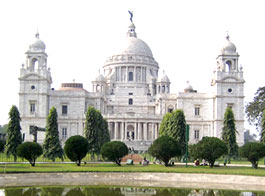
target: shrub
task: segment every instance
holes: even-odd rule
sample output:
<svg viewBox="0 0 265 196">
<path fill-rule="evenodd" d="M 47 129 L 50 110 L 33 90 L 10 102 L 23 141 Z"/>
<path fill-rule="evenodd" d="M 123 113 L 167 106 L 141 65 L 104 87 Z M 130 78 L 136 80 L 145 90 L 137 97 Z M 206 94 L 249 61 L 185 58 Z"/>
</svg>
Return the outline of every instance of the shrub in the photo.
<svg viewBox="0 0 265 196">
<path fill-rule="evenodd" d="M 262 143 L 252 142 L 248 142 L 250 143 L 247 143 L 241 147 L 239 148 L 239 152 L 241 157 L 244 157 L 248 159 L 248 161 L 250 161 L 252 165 L 252 167 L 257 169 L 258 165 L 258 160 L 263 157 L 265 156 L 265 145 Z"/>
<path fill-rule="evenodd" d="M 181 148 L 179 144 L 172 138 L 166 135 L 164 136 L 162 136 L 155 140 L 151 146 L 149 147 L 148 152 L 151 155 L 164 162 L 166 167 L 168 166 L 168 163 L 172 157 L 178 156 L 181 155 Z"/>
<path fill-rule="evenodd" d="M 42 148 L 38 143 L 32 142 L 27 142 L 20 144 L 17 148 L 17 154 L 18 156 L 27 160 L 28 160 L 31 165 L 31 166 L 35 166 L 35 162 L 38 156 L 39 157 L 43 152 Z"/>
<path fill-rule="evenodd" d="M 227 153 L 227 147 L 225 143 L 221 140 L 215 137 L 203 137 L 201 141 L 200 141 L 196 144 L 191 146 L 191 154 L 190 154 L 194 159 L 199 158 L 209 162 L 210 167 L 213 167 L 214 165 L 215 160 Z"/>
<path fill-rule="evenodd" d="M 111 141 L 113 142 L 108 142 L 104 144 L 101 148 L 101 153 L 103 157 L 103 158 L 107 158 L 109 160 L 114 162 L 118 165 L 121 166 L 120 162 L 121 162 L 122 157 L 123 157 L 128 154 L 128 148 L 125 143 L 118 141 Z"/>
<path fill-rule="evenodd" d="M 77 163 L 77 166 L 80 166 L 81 162 L 81 161 L 86 155 L 88 151 L 88 142 L 84 137 L 77 135 L 69 137 L 65 143 L 64 150 L 67 157 L 72 161 Z"/>
</svg>

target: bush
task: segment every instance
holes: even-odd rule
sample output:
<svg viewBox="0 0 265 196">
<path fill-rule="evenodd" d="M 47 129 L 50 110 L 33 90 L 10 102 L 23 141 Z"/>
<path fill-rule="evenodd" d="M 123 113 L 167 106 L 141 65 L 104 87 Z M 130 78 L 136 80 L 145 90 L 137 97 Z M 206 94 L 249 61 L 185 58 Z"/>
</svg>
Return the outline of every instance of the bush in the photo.
<svg viewBox="0 0 265 196">
<path fill-rule="evenodd" d="M 123 157 L 128 154 L 128 148 L 125 143 L 118 141 L 111 141 L 113 142 L 108 142 L 104 144 L 101 148 L 101 153 L 103 157 L 103 158 L 107 158 L 109 160 L 114 162 L 118 165 L 121 166 L 121 161 L 122 157 Z"/>
<path fill-rule="evenodd" d="M 77 135 L 69 137 L 65 143 L 64 150 L 67 157 L 72 161 L 77 163 L 77 166 L 80 166 L 81 162 L 81 161 L 86 155 L 88 151 L 88 142 L 84 137 Z"/>
<path fill-rule="evenodd" d="M 27 160 L 28 160 L 31 165 L 31 166 L 35 166 L 35 162 L 38 156 L 39 157 L 43 152 L 42 148 L 38 143 L 32 142 L 27 142 L 20 144 L 17 148 L 17 154 L 18 156 Z"/>
<path fill-rule="evenodd" d="M 265 156 L 265 145 L 262 143 L 252 142 L 248 142 L 250 143 L 247 143 L 241 147 L 239 149 L 240 156 L 248 159 L 248 161 L 250 161 L 252 165 L 252 167 L 257 169 L 258 165 L 258 160 L 263 157 Z"/>
<path fill-rule="evenodd" d="M 227 153 L 227 147 L 225 143 L 221 140 L 215 137 L 203 137 L 201 141 L 200 141 L 196 144 L 191 146 L 191 153 L 190 155 L 195 159 L 199 158 L 209 162 L 210 167 L 213 167 L 214 165 L 215 160 Z"/>
<path fill-rule="evenodd" d="M 181 155 L 181 148 L 179 144 L 172 138 L 166 135 L 164 136 L 162 136 L 155 140 L 151 146 L 149 147 L 148 152 L 151 156 L 155 157 L 160 160 L 164 162 L 166 167 L 168 166 L 168 163 L 172 157 L 178 156 Z"/>
<path fill-rule="evenodd" d="M 5 142 L 4 140 L 0 140 L 0 153 L 4 152 Z"/>
</svg>

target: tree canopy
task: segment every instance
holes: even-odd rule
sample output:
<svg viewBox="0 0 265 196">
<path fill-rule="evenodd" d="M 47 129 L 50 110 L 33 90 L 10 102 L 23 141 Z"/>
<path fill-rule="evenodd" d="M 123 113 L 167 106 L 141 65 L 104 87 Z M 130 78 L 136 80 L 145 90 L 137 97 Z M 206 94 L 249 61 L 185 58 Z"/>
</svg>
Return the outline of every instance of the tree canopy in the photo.
<svg viewBox="0 0 265 196">
<path fill-rule="evenodd" d="M 55 107 L 52 107 L 47 118 L 46 129 L 46 133 L 44 142 L 43 147 L 43 156 L 53 161 L 55 161 L 55 157 L 56 159 L 57 157 L 63 160 L 63 154 L 64 156 L 63 150 L 60 143 L 59 139 L 59 135 L 57 119 L 57 112 Z"/>
<path fill-rule="evenodd" d="M 249 142 L 240 147 L 239 150 L 240 156 L 241 156 L 248 159 L 252 164 L 253 169 L 258 167 L 258 160 L 263 157 L 265 156 L 265 144 L 256 142 Z"/>
<path fill-rule="evenodd" d="M 28 160 L 31 165 L 31 166 L 35 166 L 35 162 L 38 156 L 39 157 L 43 152 L 42 148 L 38 143 L 32 142 L 26 142 L 22 144 L 20 144 L 17 148 L 17 152 L 18 156 L 23 158 L 27 160 Z"/>
<path fill-rule="evenodd" d="M 265 144 L 265 110 L 264 110 L 262 115 L 261 126 L 261 134 L 260 141 Z"/>
<path fill-rule="evenodd" d="M 12 155 L 14 156 L 14 161 L 16 161 L 17 157 L 17 152 L 16 150 L 19 144 L 20 145 L 22 143 L 22 139 L 20 121 L 20 115 L 18 110 L 16 106 L 14 105 L 13 105 L 10 110 L 9 113 L 9 121 L 7 129 L 7 135 L 5 149 L 7 156 Z"/>
<path fill-rule="evenodd" d="M 255 94 L 253 101 L 249 102 L 246 106 L 245 111 L 247 115 L 247 118 L 250 124 L 254 124 L 258 130 L 261 126 L 261 124 L 263 112 L 265 109 L 265 85 L 264 87 L 260 87 Z"/>
<path fill-rule="evenodd" d="M 93 154 L 99 154 L 100 152 L 100 150 L 104 143 L 108 142 L 110 141 L 110 137 L 108 127 L 107 121 L 104 119 L 103 118 L 100 112 L 93 107 L 88 107 L 88 109 L 86 115 L 85 125 L 84 134 L 85 138 L 88 140 L 89 148 L 89 152 Z"/>
<path fill-rule="evenodd" d="M 86 155 L 88 151 L 88 146 L 89 148 L 88 141 L 84 137 L 77 135 L 69 137 L 65 143 L 64 150 L 66 154 L 67 157 L 72 161 L 76 162 L 78 167 L 79 165 L 80 167 L 81 161 Z"/>
<path fill-rule="evenodd" d="M 199 158 L 209 162 L 210 167 L 213 167 L 214 165 L 215 160 L 227 153 L 227 147 L 225 143 L 221 140 L 219 138 L 213 137 L 203 137 L 197 144 L 193 145 L 192 145 L 190 150 L 191 152 L 191 156 L 195 159 Z"/>
<path fill-rule="evenodd" d="M 185 144 L 186 122 L 184 112 L 181 110 L 176 110 L 171 113 L 168 113 L 163 116 L 163 119 L 161 123 L 159 131 L 161 136 L 166 135 L 170 136 L 171 138 L 175 139 L 180 146 L 181 150 L 181 154 L 182 156 L 185 152 Z"/>
<path fill-rule="evenodd" d="M 118 165 L 121 166 L 121 161 L 122 157 L 123 157 L 129 153 L 128 148 L 125 143 L 118 141 L 112 141 L 104 144 L 101 149 L 101 153 L 103 157 L 108 159 L 109 160 L 114 162 Z"/>
<path fill-rule="evenodd" d="M 236 141 L 236 134 L 238 133 L 236 130 L 236 128 L 234 116 L 232 109 L 229 107 L 228 106 L 224 115 L 224 120 L 222 134 L 222 139 L 226 144 L 228 151 L 227 155 L 228 157 L 228 163 L 230 163 L 230 161 L 231 157 L 239 155 L 238 154 L 238 145 Z"/>
<path fill-rule="evenodd" d="M 166 135 L 165 135 L 156 139 L 150 147 L 149 146 L 148 152 L 151 156 L 155 157 L 159 160 L 163 161 L 166 167 L 167 167 L 169 162 L 172 157 L 180 156 L 181 154 L 181 148 L 179 144 L 172 138 Z"/>
</svg>

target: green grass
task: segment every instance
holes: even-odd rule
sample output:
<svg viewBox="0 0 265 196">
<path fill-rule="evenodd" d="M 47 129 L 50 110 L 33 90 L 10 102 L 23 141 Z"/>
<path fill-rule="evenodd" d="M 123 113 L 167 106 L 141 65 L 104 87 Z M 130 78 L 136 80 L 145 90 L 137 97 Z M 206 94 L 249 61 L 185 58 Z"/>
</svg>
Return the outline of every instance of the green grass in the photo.
<svg viewBox="0 0 265 196">
<path fill-rule="evenodd" d="M 0 173 L 13 173 L 50 172 L 160 172 L 183 173 L 198 173 L 219 174 L 223 174 L 244 175 L 265 176 L 265 168 L 261 168 L 255 169 L 247 167 L 217 167 L 211 168 L 208 166 L 201 166 L 197 167 L 191 166 L 186 167 L 177 165 L 172 167 L 166 167 L 163 165 L 151 165 L 147 166 L 137 165 L 122 165 L 121 167 L 114 164 L 106 164 L 108 163 L 100 164 L 83 164 L 79 167 L 74 164 L 48 164 L 50 163 L 42 164 L 38 164 L 34 167 L 32 167 L 28 164 L 23 164 L 17 163 L 19 164 L 4 164 L 0 165 Z"/>
</svg>

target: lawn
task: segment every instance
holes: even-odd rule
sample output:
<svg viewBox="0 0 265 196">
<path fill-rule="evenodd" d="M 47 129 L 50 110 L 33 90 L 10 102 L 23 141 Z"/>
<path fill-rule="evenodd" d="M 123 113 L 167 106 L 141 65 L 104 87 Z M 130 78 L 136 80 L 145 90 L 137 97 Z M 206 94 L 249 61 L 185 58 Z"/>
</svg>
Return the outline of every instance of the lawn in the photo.
<svg viewBox="0 0 265 196">
<path fill-rule="evenodd" d="M 198 173 L 219 174 L 223 174 L 244 175 L 265 176 L 265 168 L 261 168 L 255 169 L 247 167 L 217 167 L 211 168 L 208 166 L 201 166 L 197 167 L 193 166 L 188 166 L 188 167 L 177 165 L 170 167 L 166 167 L 163 165 L 152 165 L 144 166 L 136 164 L 137 165 L 122 165 L 121 167 L 114 164 L 109 164 L 105 163 L 99 164 L 83 164 L 79 167 L 74 164 L 52 164 L 48 163 L 42 164 L 38 164 L 34 167 L 30 166 L 30 164 L 24 164 L 19 163 L 15 164 L 0 164 L 0 173 L 14 173 L 37 172 L 161 172 L 184 173 Z"/>
</svg>

